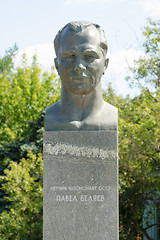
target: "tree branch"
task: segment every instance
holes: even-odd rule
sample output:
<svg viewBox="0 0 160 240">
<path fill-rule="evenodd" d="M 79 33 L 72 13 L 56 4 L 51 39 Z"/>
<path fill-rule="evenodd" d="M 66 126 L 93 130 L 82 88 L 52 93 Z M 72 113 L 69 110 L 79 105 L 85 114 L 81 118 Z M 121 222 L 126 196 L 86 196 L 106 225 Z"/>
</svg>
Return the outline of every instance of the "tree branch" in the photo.
<svg viewBox="0 0 160 240">
<path fill-rule="evenodd" d="M 154 226 L 160 226 L 160 223 L 154 223 L 156 224 L 151 224 L 151 225 L 147 227 L 142 229 L 142 231 L 148 240 L 153 240 L 155 239 L 151 238 L 147 232 L 147 228 L 148 229 Z"/>
<path fill-rule="evenodd" d="M 142 229 L 145 230 L 146 230 L 154 226 L 160 226 L 160 223 L 154 223 L 156 224 L 151 224 L 151 225 L 145 228 Z"/>
</svg>

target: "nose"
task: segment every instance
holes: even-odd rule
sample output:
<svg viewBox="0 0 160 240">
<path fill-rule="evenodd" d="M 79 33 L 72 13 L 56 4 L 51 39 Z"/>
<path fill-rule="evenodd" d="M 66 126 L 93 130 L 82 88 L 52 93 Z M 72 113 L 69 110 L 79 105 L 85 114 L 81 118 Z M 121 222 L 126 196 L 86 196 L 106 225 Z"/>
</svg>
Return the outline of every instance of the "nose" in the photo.
<svg viewBox="0 0 160 240">
<path fill-rule="evenodd" d="M 77 57 L 77 59 L 75 61 L 74 70 L 80 73 L 85 71 L 86 69 L 85 65 L 84 64 L 82 59 L 80 58 L 82 57 Z"/>
</svg>

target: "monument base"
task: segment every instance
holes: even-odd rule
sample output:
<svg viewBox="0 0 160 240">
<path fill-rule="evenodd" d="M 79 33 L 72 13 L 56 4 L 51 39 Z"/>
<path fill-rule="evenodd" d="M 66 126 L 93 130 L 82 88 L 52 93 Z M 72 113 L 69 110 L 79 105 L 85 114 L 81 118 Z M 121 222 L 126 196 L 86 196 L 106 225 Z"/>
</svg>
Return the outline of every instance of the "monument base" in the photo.
<svg viewBox="0 0 160 240">
<path fill-rule="evenodd" d="M 117 154 L 117 131 L 46 131 L 44 134 L 44 215 L 44 231 L 44 240 L 118 240 L 118 177 Z"/>
</svg>

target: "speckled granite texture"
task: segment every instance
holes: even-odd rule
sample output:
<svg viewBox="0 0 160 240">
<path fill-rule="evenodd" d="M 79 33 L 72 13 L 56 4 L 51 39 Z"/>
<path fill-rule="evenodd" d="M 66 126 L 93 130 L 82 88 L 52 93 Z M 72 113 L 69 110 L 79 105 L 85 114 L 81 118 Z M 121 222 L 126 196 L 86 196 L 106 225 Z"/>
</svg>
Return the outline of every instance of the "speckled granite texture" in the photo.
<svg viewBox="0 0 160 240">
<path fill-rule="evenodd" d="M 117 152 L 117 131 L 46 131 L 44 134 L 44 235 L 43 240 L 118 240 L 118 175 Z"/>
</svg>

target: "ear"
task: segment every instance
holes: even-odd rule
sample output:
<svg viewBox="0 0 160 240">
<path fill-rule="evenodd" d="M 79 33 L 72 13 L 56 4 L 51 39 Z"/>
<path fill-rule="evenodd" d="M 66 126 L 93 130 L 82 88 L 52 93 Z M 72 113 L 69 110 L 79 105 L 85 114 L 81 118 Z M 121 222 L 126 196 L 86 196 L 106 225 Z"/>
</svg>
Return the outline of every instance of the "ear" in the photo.
<svg viewBox="0 0 160 240">
<path fill-rule="evenodd" d="M 58 64 L 58 59 L 56 57 L 54 60 L 56 69 L 59 75 Z"/>
<path fill-rule="evenodd" d="M 106 69 L 107 69 L 109 61 L 109 58 L 107 58 L 106 60 L 105 58 L 104 69 L 104 73 L 102 74 L 104 74 Z"/>
</svg>

